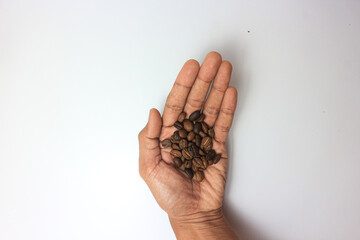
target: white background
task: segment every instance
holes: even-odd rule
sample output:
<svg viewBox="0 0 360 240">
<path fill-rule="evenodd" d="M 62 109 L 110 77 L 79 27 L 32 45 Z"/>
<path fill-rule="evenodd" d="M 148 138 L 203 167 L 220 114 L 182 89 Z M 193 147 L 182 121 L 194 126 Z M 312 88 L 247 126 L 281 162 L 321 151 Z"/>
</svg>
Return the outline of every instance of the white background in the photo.
<svg viewBox="0 0 360 240">
<path fill-rule="evenodd" d="M 360 240 L 360 1 L 311 0 L 183 1 L 161 1 L 71 0 L 57 1 L 35 0 L 0 0 L 0 240 L 47 239 L 175 239 L 166 214 L 158 207 L 146 185 L 138 175 L 138 151 L 137 134 L 147 121 L 148 111 L 152 106 L 162 110 L 166 97 L 181 66 L 188 58 L 194 58 L 201 62 L 209 51 L 216 50 L 233 63 L 234 70 L 231 84 L 239 89 L 238 107 L 229 141 L 230 162 L 225 201 L 226 214 L 231 224 L 238 233 L 247 232 L 249 239 L 282 240 Z"/>
</svg>

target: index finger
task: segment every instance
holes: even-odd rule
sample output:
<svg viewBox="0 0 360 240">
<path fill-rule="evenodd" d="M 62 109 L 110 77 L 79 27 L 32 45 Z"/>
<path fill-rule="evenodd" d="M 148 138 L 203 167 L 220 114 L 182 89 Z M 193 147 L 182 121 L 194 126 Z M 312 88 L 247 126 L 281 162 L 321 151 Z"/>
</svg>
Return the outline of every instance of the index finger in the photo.
<svg viewBox="0 0 360 240">
<path fill-rule="evenodd" d="M 191 59 L 186 62 L 183 67 L 179 73 L 175 82 L 167 98 L 163 114 L 163 126 L 165 127 L 172 126 L 175 122 L 178 116 L 183 110 L 187 97 L 192 87 L 197 75 L 199 71 L 199 63 L 195 60 Z"/>
</svg>

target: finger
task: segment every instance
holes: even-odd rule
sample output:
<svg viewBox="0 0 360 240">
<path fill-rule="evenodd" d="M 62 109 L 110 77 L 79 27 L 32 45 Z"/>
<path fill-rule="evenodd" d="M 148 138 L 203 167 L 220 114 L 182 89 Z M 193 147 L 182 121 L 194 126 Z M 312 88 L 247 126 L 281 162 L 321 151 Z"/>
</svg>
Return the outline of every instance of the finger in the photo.
<svg viewBox="0 0 360 240">
<path fill-rule="evenodd" d="M 139 134 L 139 170 L 140 174 L 144 179 L 148 173 L 152 171 L 161 160 L 161 154 L 159 144 L 159 138 L 161 130 L 162 124 L 162 120 L 160 114 L 157 109 L 151 109 L 149 115 L 149 119 L 147 124 L 143 130 Z"/>
<path fill-rule="evenodd" d="M 225 93 L 221 106 L 219 114 L 214 126 L 215 136 L 215 141 L 219 142 L 220 143 L 225 144 L 229 131 L 231 127 L 234 114 L 236 108 L 237 100 L 237 92 L 236 88 L 232 87 L 228 87 Z"/>
<path fill-rule="evenodd" d="M 178 116 L 183 110 L 187 97 L 199 71 L 199 63 L 195 60 L 191 59 L 185 63 L 183 67 L 179 73 L 170 93 L 169 94 L 165 106 L 163 114 L 163 121 L 164 126 L 172 126 L 176 120 Z"/>
<path fill-rule="evenodd" d="M 207 55 L 200 69 L 197 77 L 187 99 L 186 104 L 184 110 L 187 114 L 191 114 L 194 110 L 200 110 L 206 97 L 209 87 L 217 72 L 221 63 L 221 55 L 216 52 L 211 52 L 207 54 Z"/>
<path fill-rule="evenodd" d="M 232 70 L 232 66 L 230 62 L 226 61 L 223 61 L 220 66 L 215 78 L 209 94 L 204 106 L 203 112 L 205 113 L 205 121 L 209 126 L 213 126 L 219 113 L 222 101 L 224 97 L 225 93 L 226 89 L 227 90 L 230 79 Z"/>
</svg>

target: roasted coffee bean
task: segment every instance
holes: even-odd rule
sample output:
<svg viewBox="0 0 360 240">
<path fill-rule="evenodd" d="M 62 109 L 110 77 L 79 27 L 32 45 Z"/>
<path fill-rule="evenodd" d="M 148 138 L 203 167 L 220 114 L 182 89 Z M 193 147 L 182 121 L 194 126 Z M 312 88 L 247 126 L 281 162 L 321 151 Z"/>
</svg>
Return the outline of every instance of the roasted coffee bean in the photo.
<svg viewBox="0 0 360 240">
<path fill-rule="evenodd" d="M 183 124 L 180 122 L 178 121 L 174 123 L 175 128 L 180 129 L 181 129 L 183 128 Z"/>
<path fill-rule="evenodd" d="M 190 168 L 185 168 L 185 172 L 188 178 L 191 179 L 192 179 L 194 174 L 192 169 Z"/>
<path fill-rule="evenodd" d="M 201 132 L 200 130 L 199 135 L 203 138 L 207 136 L 206 133 L 205 134 L 202 130 Z"/>
<path fill-rule="evenodd" d="M 199 132 L 200 132 L 202 128 L 201 123 L 199 123 L 197 122 L 194 126 L 194 127 L 193 131 L 197 134 L 199 134 Z"/>
<path fill-rule="evenodd" d="M 191 168 L 192 166 L 192 161 L 190 160 L 186 160 L 184 163 L 185 168 Z"/>
<path fill-rule="evenodd" d="M 171 145 L 171 148 L 176 150 L 180 150 L 180 149 L 179 145 L 174 143 L 174 144 Z"/>
<path fill-rule="evenodd" d="M 203 172 L 201 171 L 197 171 L 196 173 L 195 171 L 194 178 L 197 182 L 199 182 L 203 181 L 203 180 L 205 177 Z"/>
<path fill-rule="evenodd" d="M 213 161 L 214 164 L 218 163 L 221 158 L 221 154 L 216 154 L 216 155 Z"/>
<path fill-rule="evenodd" d="M 171 147 L 172 144 L 170 139 L 166 139 L 162 141 L 161 140 L 161 144 L 163 148 L 166 148 Z"/>
<path fill-rule="evenodd" d="M 175 131 L 173 135 L 174 137 L 173 138 L 178 141 L 182 139 L 181 138 L 179 134 L 179 131 Z"/>
<path fill-rule="evenodd" d="M 205 151 L 207 152 L 211 150 L 212 148 L 212 139 L 209 137 L 204 137 L 202 140 L 201 144 L 201 148 Z"/>
<path fill-rule="evenodd" d="M 175 140 L 174 137 L 174 133 L 170 138 L 171 142 L 174 143 L 179 143 L 179 140 Z"/>
<path fill-rule="evenodd" d="M 195 133 L 193 132 L 189 132 L 187 136 L 187 140 L 190 141 L 192 141 L 195 137 Z"/>
<path fill-rule="evenodd" d="M 176 156 L 173 160 L 175 166 L 177 167 L 181 167 L 182 163 L 181 159 L 177 157 Z"/>
<path fill-rule="evenodd" d="M 206 159 L 206 160 L 210 161 L 208 160 L 213 160 L 215 158 L 216 154 L 217 153 L 213 150 L 210 150 L 208 154 L 207 152 Z"/>
<path fill-rule="evenodd" d="M 207 133 L 209 129 L 209 126 L 204 122 L 201 123 L 202 129 L 202 131 L 205 133 Z"/>
<path fill-rule="evenodd" d="M 192 162 L 193 162 L 193 163 L 198 169 L 202 168 L 200 169 L 204 169 L 204 165 L 202 160 L 199 158 L 194 158 Z"/>
<path fill-rule="evenodd" d="M 203 171 L 209 166 L 220 161 L 222 154 L 218 154 L 212 149 L 213 145 L 214 131 L 213 127 L 209 127 L 203 120 L 207 117 L 199 111 L 195 111 L 186 120 L 186 114 L 183 112 L 179 115 L 177 121 L 173 124 L 177 129 L 170 138 L 161 141 L 161 145 L 163 148 L 170 147 L 172 148 L 170 153 L 173 158 L 174 165 L 180 170 L 184 170 L 189 179 L 195 178 L 196 181 L 201 182 L 205 176 Z"/>
<path fill-rule="evenodd" d="M 198 135 L 196 135 L 195 138 L 195 143 L 197 147 L 200 147 L 201 143 L 201 139 L 202 140 L 200 136 Z"/>
<path fill-rule="evenodd" d="M 181 157 L 182 155 L 182 153 L 180 151 L 176 150 L 171 150 L 170 154 L 172 155 L 170 156 L 177 157 Z"/>
<path fill-rule="evenodd" d="M 186 114 L 187 113 L 183 112 L 179 114 L 177 121 L 181 123 L 183 122 L 186 116 Z"/>
<path fill-rule="evenodd" d="M 199 115 L 201 116 L 195 121 L 199 122 L 203 122 L 204 121 L 205 115 L 203 114 Z"/>
<path fill-rule="evenodd" d="M 186 130 L 182 129 L 180 130 L 179 131 L 179 136 L 182 138 L 186 138 L 188 133 L 187 132 Z"/>
<path fill-rule="evenodd" d="M 194 144 L 192 145 L 189 147 L 188 146 L 188 150 L 192 157 L 196 157 L 199 156 L 199 151 L 198 147 Z"/>
<path fill-rule="evenodd" d="M 182 155 L 183 156 L 185 157 L 183 158 L 190 160 L 192 157 L 188 150 L 189 149 L 183 149 L 181 153 Z"/>
<path fill-rule="evenodd" d="M 188 145 L 188 144 L 187 140 L 183 139 L 182 138 L 179 142 L 179 145 L 180 149 L 183 149 L 187 147 Z"/>
<path fill-rule="evenodd" d="M 195 121 L 199 118 L 201 114 L 200 111 L 196 111 L 194 112 L 189 116 L 189 120 L 191 121 Z"/>
<path fill-rule="evenodd" d="M 201 158 L 202 161 L 205 169 L 209 166 L 207 165 L 209 165 L 207 160 L 205 159 L 207 158 Z"/>
<path fill-rule="evenodd" d="M 203 151 L 204 150 L 199 149 L 199 155 L 203 156 L 206 155 Z"/>
<path fill-rule="evenodd" d="M 190 132 L 192 131 L 194 126 L 192 122 L 190 120 L 186 119 L 183 121 L 183 123 L 184 129 L 189 132 Z"/>
<path fill-rule="evenodd" d="M 216 137 L 215 136 L 215 133 L 213 128 L 209 128 L 208 133 L 208 135 L 212 138 Z"/>
</svg>

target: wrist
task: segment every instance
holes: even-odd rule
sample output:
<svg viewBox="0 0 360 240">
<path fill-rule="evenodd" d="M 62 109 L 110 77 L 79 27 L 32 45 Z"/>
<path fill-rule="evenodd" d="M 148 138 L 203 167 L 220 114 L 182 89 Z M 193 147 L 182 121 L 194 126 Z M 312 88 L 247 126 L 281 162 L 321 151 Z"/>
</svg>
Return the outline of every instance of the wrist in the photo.
<svg viewBox="0 0 360 240">
<path fill-rule="evenodd" d="M 185 239 L 205 239 L 209 240 L 214 239 L 238 239 L 234 233 L 228 225 L 224 216 L 221 208 L 209 211 L 198 212 L 190 215 L 179 217 L 173 217 L 169 216 L 170 223 L 178 240 Z"/>
</svg>

